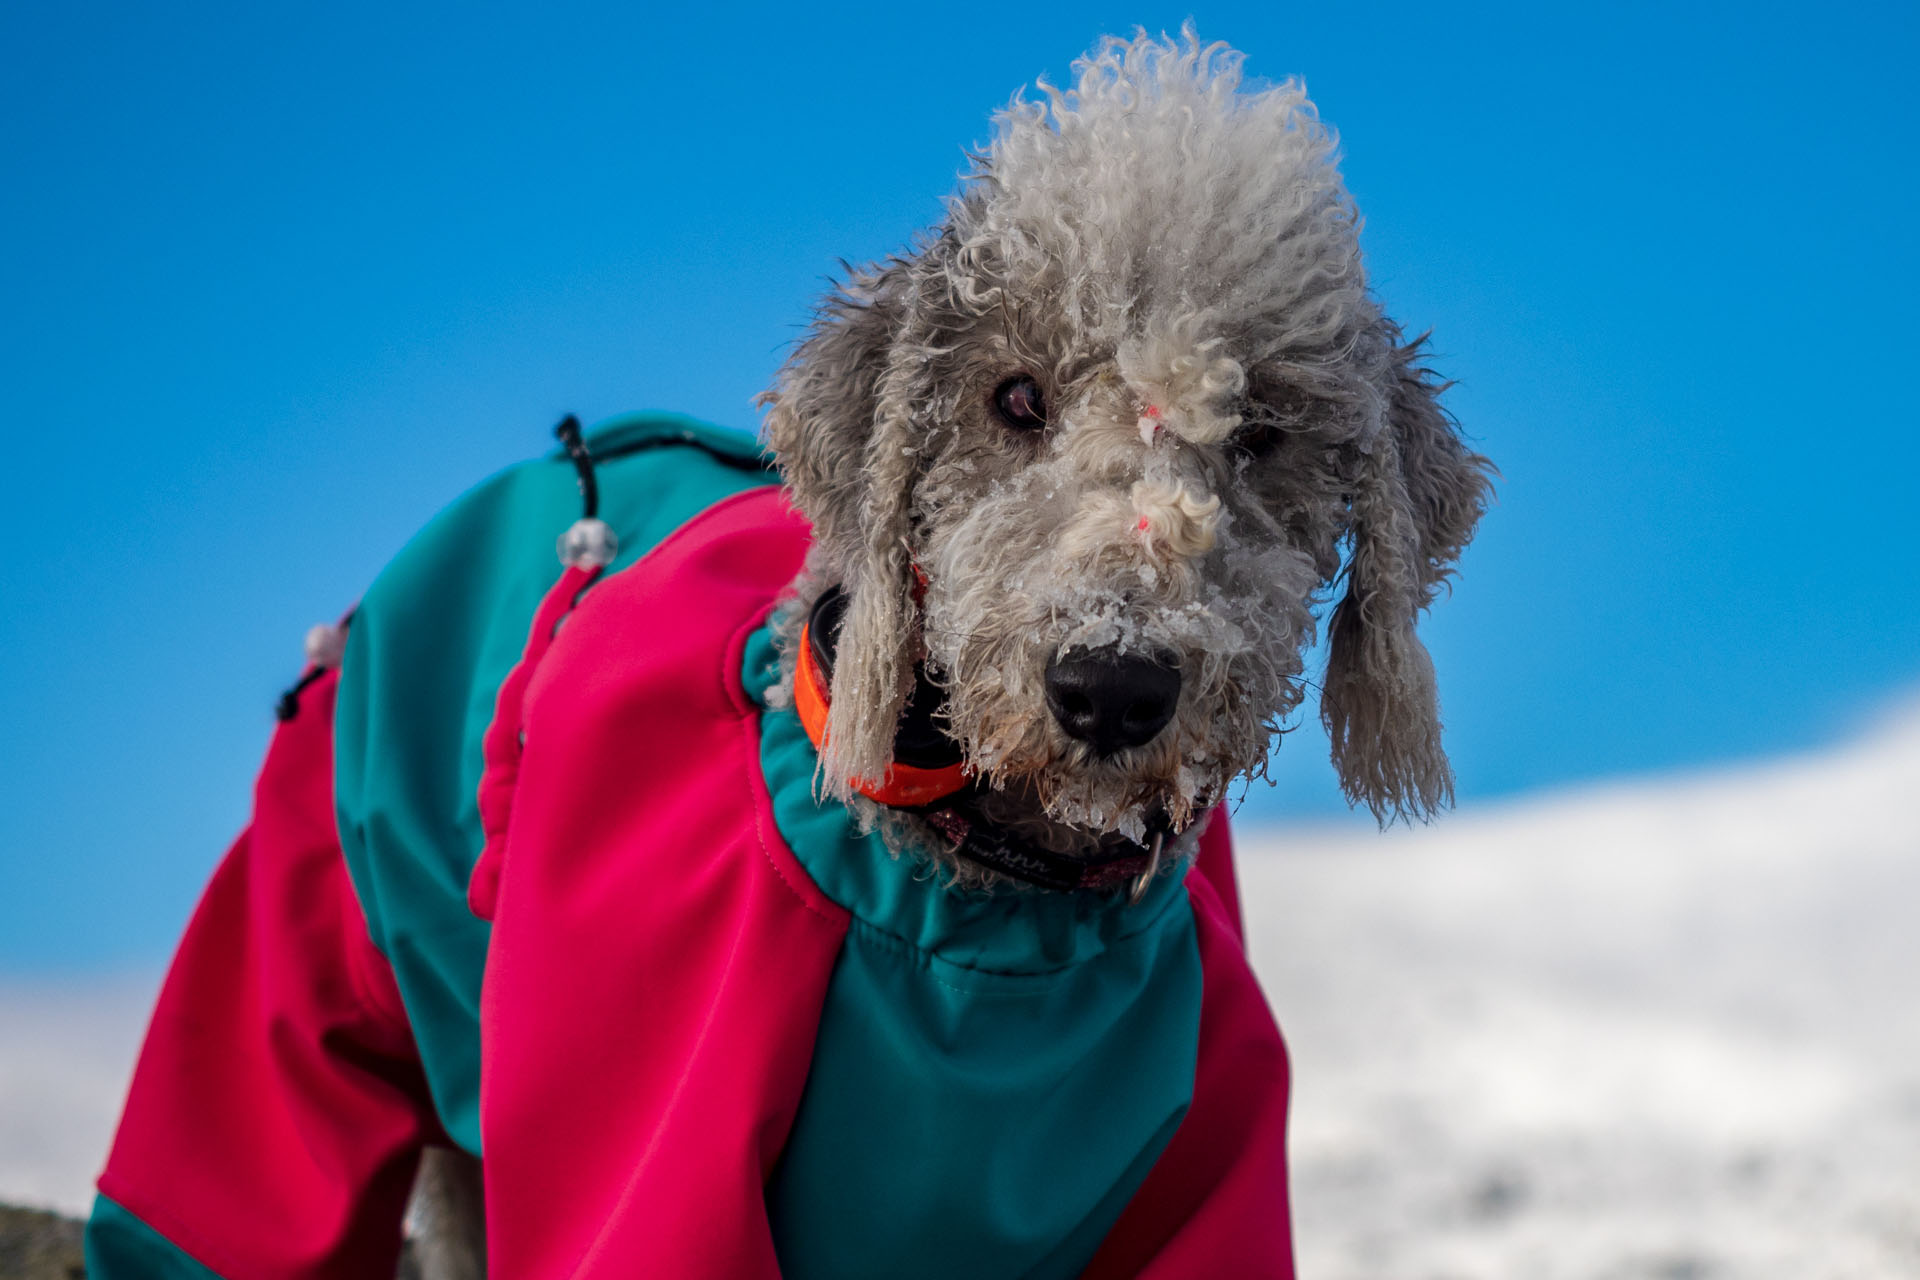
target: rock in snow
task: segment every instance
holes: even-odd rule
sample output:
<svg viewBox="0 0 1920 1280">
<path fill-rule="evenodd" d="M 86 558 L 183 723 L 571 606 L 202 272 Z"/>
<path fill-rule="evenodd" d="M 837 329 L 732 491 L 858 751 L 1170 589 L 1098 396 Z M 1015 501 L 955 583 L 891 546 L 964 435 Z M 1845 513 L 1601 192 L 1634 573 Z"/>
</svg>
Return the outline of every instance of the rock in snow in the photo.
<svg viewBox="0 0 1920 1280">
<path fill-rule="evenodd" d="M 52 1213 L 0 1205 L 0 1275 L 13 1280 L 84 1280 L 84 1267 L 82 1257 L 80 1224 Z"/>
</svg>

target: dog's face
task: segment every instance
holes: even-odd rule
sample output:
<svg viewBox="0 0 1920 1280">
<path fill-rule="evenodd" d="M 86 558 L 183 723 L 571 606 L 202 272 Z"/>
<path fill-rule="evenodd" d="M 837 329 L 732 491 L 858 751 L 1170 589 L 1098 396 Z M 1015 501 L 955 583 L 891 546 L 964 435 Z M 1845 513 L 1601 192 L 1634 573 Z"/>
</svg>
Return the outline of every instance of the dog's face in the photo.
<svg viewBox="0 0 1920 1280">
<path fill-rule="evenodd" d="M 1109 43 L 1083 63 L 1075 91 L 1012 106 L 944 223 L 914 252 L 853 274 L 782 372 L 767 427 L 792 492 L 816 527 L 815 578 L 845 582 L 851 600 L 833 681 L 827 762 L 830 779 L 880 777 L 916 660 L 945 688 L 951 729 L 976 771 L 1064 831 L 1139 837 L 1155 821 L 1182 829 L 1241 776 L 1261 771 L 1273 736 L 1304 695 L 1304 655 L 1349 546 L 1345 596 L 1335 613 L 1323 708 L 1347 792 L 1382 813 L 1427 811 L 1448 795 L 1430 664 L 1412 629 L 1485 504 L 1485 462 L 1462 447 L 1426 376 L 1368 292 L 1357 243 L 1357 218 L 1334 165 L 1334 144 L 1297 84 L 1241 94 L 1236 55 L 1145 39 Z"/>
<path fill-rule="evenodd" d="M 931 460 L 921 486 L 914 542 L 925 578 L 922 631 L 927 662 L 947 692 L 952 729 L 975 766 L 998 782 L 1027 792 L 1056 821 L 1139 839 L 1157 816 L 1179 829 L 1218 798 L 1231 777 L 1261 768 L 1279 719 L 1300 702 L 1303 649 L 1313 635 L 1310 597 L 1337 566 L 1338 475 L 1274 423 L 1242 421 L 1212 437 L 1197 429 L 1185 405 L 1127 368 L 1115 349 L 1093 342 L 1055 362 L 1023 361 L 1022 345 L 986 327 L 954 348 L 945 375 L 959 392 L 947 440 Z"/>
</svg>

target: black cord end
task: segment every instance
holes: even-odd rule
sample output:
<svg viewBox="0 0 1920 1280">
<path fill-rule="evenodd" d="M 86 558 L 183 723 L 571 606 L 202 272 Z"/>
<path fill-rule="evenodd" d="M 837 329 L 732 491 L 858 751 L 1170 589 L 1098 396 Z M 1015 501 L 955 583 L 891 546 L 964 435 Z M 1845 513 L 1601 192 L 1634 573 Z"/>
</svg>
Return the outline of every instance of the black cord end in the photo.
<svg viewBox="0 0 1920 1280">
<path fill-rule="evenodd" d="M 574 414 L 567 414 L 556 427 L 554 433 L 564 447 L 576 470 L 583 501 L 583 518 L 590 519 L 597 517 L 598 498 L 593 459 L 583 439 L 580 422 Z"/>
<path fill-rule="evenodd" d="M 290 721 L 297 716 L 300 708 L 299 696 L 325 675 L 328 668 L 316 665 L 309 668 L 295 684 L 283 692 L 275 708 L 276 718 L 283 723 Z"/>
</svg>

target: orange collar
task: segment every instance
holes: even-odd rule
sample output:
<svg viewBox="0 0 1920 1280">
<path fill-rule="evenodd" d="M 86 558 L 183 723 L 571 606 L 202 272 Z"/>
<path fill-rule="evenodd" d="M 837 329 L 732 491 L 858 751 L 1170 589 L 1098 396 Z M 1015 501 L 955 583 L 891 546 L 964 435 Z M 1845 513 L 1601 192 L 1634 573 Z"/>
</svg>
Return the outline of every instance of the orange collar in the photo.
<svg viewBox="0 0 1920 1280">
<path fill-rule="evenodd" d="M 854 780 L 854 790 L 879 803 L 896 807 L 919 807 L 947 797 L 964 788 L 971 778 L 965 761 L 938 768 L 922 768 L 895 761 L 889 765 L 884 779 L 876 784 Z M 828 681 L 819 669 L 811 646 L 810 622 L 802 626 L 794 684 L 795 708 L 809 738 L 818 751 L 825 743 L 829 702 Z"/>
</svg>

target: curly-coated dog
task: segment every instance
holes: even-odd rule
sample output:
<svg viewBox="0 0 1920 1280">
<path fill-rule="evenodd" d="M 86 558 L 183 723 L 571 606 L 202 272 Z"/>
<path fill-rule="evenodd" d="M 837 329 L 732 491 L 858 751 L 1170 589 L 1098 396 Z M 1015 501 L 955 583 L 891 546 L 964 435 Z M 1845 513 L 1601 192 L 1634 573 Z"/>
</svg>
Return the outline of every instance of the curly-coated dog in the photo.
<svg viewBox="0 0 1920 1280">
<path fill-rule="evenodd" d="M 343 628 L 319 628 L 261 775 L 253 824 L 213 877 L 163 991 L 88 1232 L 95 1275 L 361 1276 L 391 1272 L 422 1150 L 481 1152 L 429 1162 L 417 1208 L 442 1274 L 744 1276 L 1288 1276 L 1284 1048 L 1245 959 L 1222 804 L 1301 703 L 1318 615 L 1332 605 L 1321 709 L 1346 794 L 1382 818 L 1427 815 L 1451 797 L 1432 668 L 1414 627 L 1484 511 L 1489 464 L 1462 444 L 1419 354 L 1370 295 L 1334 142 L 1298 83 L 1243 89 L 1238 54 L 1186 36 L 1106 41 L 1077 66 L 1075 86 L 1011 104 L 939 223 L 907 252 L 848 274 L 767 392 L 766 445 L 666 414 L 561 429 L 564 450 L 489 480 L 432 522 L 376 581 Z"/>
</svg>

